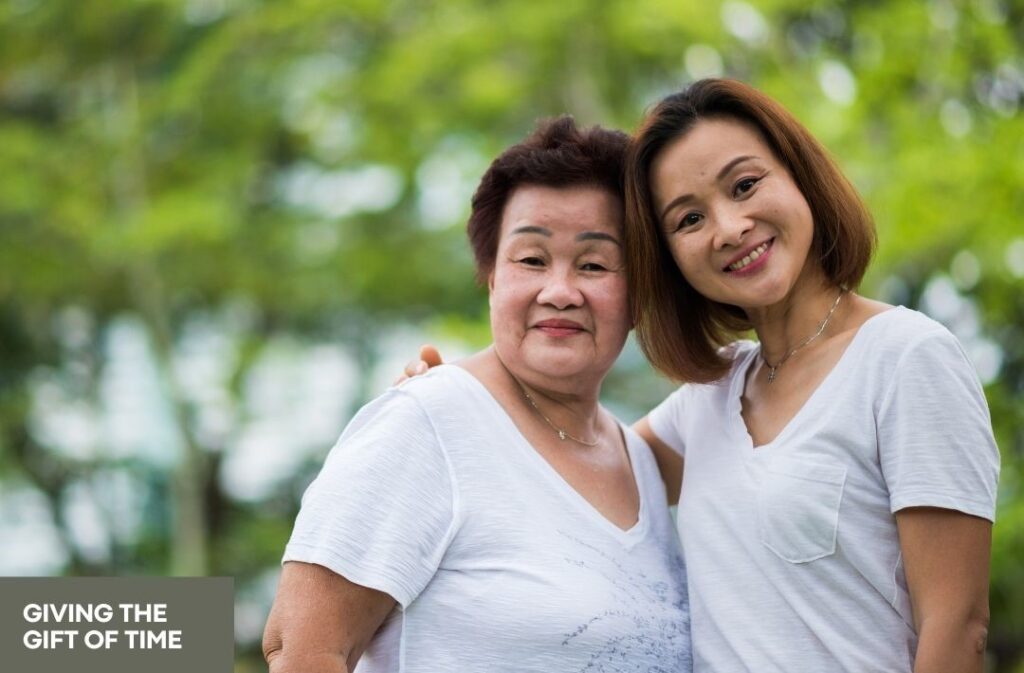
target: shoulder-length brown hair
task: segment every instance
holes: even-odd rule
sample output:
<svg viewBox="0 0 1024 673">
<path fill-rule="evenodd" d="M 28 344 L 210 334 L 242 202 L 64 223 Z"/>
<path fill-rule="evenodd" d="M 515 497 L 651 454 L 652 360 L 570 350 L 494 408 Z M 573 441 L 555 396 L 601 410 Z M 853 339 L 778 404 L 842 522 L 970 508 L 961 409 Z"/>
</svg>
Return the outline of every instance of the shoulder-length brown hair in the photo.
<svg viewBox="0 0 1024 673">
<path fill-rule="evenodd" d="M 649 361 L 660 371 L 676 380 L 707 383 L 721 378 L 729 369 L 731 361 L 719 353 L 719 349 L 752 327 L 741 308 L 705 299 L 687 282 L 673 260 L 651 195 L 651 167 L 658 154 L 704 119 L 731 118 L 750 124 L 758 129 L 776 156 L 786 167 L 808 203 L 815 223 L 810 254 L 816 255 L 827 278 L 836 285 L 855 288 L 862 279 L 877 241 L 873 220 L 862 200 L 820 143 L 779 103 L 748 85 L 731 79 L 705 79 L 663 99 L 649 112 L 633 138 L 626 169 L 626 215 L 625 238 L 630 291 L 638 340 Z"/>
</svg>

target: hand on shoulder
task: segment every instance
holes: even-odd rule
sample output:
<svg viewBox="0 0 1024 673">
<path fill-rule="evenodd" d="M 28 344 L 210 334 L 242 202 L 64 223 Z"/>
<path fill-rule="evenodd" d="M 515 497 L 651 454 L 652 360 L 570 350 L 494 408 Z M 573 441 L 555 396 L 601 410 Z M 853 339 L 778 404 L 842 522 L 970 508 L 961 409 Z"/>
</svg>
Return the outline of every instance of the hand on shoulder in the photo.
<svg viewBox="0 0 1024 673">
<path fill-rule="evenodd" d="M 394 382 L 395 386 L 410 378 L 426 373 L 429 369 L 444 363 L 440 354 L 434 345 L 426 344 L 420 347 L 418 360 L 412 360 L 407 363 L 402 374 Z"/>
</svg>

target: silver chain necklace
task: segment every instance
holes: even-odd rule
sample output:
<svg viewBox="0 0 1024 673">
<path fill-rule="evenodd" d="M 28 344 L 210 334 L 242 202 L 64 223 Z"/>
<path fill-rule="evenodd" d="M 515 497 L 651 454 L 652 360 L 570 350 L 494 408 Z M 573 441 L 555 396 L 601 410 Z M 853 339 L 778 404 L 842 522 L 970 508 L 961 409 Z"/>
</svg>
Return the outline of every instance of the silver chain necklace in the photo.
<svg viewBox="0 0 1024 673">
<path fill-rule="evenodd" d="M 523 392 L 527 400 L 533 408 L 551 428 L 555 430 L 561 441 L 569 439 L 588 447 L 594 447 L 599 444 L 599 440 L 589 441 L 579 438 L 571 434 L 554 424 L 540 409 L 524 385 L 513 376 Z"/>
<path fill-rule="evenodd" d="M 839 293 L 827 314 L 816 332 L 802 341 L 796 346 L 787 351 L 781 359 L 774 365 L 768 362 L 761 349 L 761 358 L 765 365 L 769 369 L 768 382 L 770 385 L 775 380 L 777 370 L 792 356 L 815 340 L 823 333 L 846 291 L 846 287 L 841 287 Z"/>
</svg>

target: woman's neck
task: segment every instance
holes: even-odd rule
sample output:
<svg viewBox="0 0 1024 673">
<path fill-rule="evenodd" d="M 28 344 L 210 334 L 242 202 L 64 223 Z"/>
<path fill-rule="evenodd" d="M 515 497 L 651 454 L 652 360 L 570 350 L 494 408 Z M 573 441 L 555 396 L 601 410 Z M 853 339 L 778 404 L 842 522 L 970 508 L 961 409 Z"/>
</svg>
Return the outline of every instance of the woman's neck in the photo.
<svg viewBox="0 0 1024 673">
<path fill-rule="evenodd" d="M 492 346 L 479 354 L 482 364 L 489 370 L 492 380 L 506 388 L 512 396 L 516 396 L 535 413 L 574 435 L 592 436 L 597 432 L 601 416 L 599 400 L 601 382 L 591 383 L 587 381 L 588 377 L 577 376 L 555 378 L 533 370 L 518 366 L 515 362 L 505 362 Z"/>
<path fill-rule="evenodd" d="M 767 362 L 774 363 L 778 362 L 803 343 L 810 345 L 807 340 L 820 332 L 822 338 L 827 336 L 823 327 L 833 331 L 840 319 L 842 289 L 831 283 L 820 273 L 802 277 L 787 297 L 776 305 L 748 309 L 747 314 L 761 344 L 762 355 Z"/>
</svg>

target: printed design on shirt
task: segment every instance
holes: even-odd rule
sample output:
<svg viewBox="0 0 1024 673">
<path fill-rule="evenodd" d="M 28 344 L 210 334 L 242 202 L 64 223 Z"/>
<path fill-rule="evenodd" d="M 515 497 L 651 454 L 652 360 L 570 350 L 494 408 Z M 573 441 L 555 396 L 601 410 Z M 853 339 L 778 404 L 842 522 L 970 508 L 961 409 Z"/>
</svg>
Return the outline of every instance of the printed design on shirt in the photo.
<svg viewBox="0 0 1024 673">
<path fill-rule="evenodd" d="M 582 572 L 596 574 L 593 584 L 595 591 L 610 591 L 612 595 L 608 603 L 613 606 L 564 634 L 563 647 L 571 647 L 601 628 L 614 634 L 595 646 L 590 641 L 583 647 L 594 650 L 587 664 L 576 670 L 580 673 L 683 673 L 693 670 L 690 642 L 690 621 L 683 562 L 678 554 L 667 560 L 670 582 L 662 575 L 653 578 L 645 568 L 632 564 L 620 554 L 609 553 L 608 549 L 589 543 L 566 531 L 560 529 L 558 533 L 580 550 L 579 558 L 566 556 L 565 561 Z M 651 666 L 651 661 L 672 662 L 667 668 L 660 665 Z"/>
</svg>

